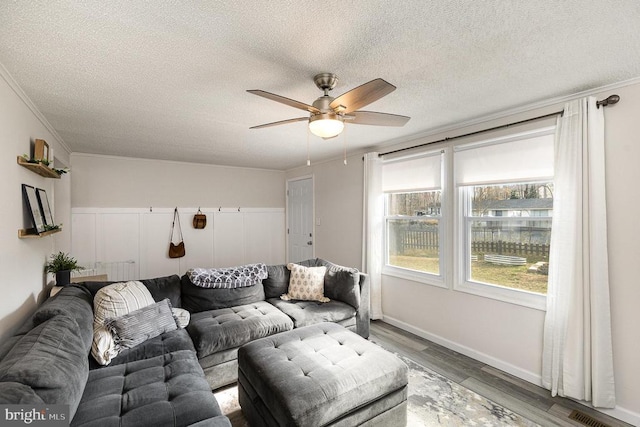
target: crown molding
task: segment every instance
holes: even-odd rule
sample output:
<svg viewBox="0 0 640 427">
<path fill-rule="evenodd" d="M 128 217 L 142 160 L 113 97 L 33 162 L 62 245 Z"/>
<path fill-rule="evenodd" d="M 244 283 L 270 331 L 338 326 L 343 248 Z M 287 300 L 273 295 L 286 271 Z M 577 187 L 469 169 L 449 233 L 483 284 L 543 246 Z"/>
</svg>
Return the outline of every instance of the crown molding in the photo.
<svg viewBox="0 0 640 427">
<path fill-rule="evenodd" d="M 14 92 L 41 123 L 51 134 L 62 149 L 66 151 L 66 153 L 70 155 L 72 151 L 50 123 L 39 110 L 19 85 L 2 63 L 0 63 L 0 75 Z"/>
</svg>

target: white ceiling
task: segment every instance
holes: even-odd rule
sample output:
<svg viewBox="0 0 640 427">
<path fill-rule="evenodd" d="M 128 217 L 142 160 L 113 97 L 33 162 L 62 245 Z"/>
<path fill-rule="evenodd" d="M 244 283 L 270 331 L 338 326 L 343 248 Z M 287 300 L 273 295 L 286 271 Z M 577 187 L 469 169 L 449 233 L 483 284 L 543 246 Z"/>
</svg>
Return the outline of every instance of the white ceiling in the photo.
<svg viewBox="0 0 640 427">
<path fill-rule="evenodd" d="M 306 163 L 307 150 L 306 122 L 254 130 L 250 126 L 303 116 L 299 110 L 247 93 L 246 89 L 261 89 L 310 104 L 321 94 L 311 79 L 319 72 L 335 72 L 340 78 L 333 97 L 380 76 L 398 89 L 364 109 L 411 116 L 405 128 L 347 125 L 346 138 L 349 151 L 374 146 L 508 109 L 640 76 L 640 2 L 636 0 L 538 0 L 534 1 L 404 0 L 143 1 L 137 0 L 82 1 L 0 1 L 0 61 L 73 152 L 162 159 L 286 170 Z M 311 136 L 311 156 L 314 161 L 343 155 L 343 137 L 327 141 Z"/>
</svg>

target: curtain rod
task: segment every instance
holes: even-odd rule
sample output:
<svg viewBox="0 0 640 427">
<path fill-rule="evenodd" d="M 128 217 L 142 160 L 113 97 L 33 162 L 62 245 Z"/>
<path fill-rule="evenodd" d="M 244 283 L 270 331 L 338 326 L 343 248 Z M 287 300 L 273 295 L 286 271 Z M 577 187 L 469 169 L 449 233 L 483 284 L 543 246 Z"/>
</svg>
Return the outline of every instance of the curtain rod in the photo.
<svg viewBox="0 0 640 427">
<path fill-rule="evenodd" d="M 379 157 L 387 155 L 418 148 L 437 143 L 444 142 L 456 139 L 501 129 L 525 123 L 544 119 L 563 114 L 563 110 L 555 112 L 519 121 L 506 124 L 472 132 L 442 139 L 404 148 L 378 154 Z M 619 102 L 620 98 L 619 96 L 614 94 L 596 103 L 597 107 L 604 106 L 613 105 Z"/>
</svg>

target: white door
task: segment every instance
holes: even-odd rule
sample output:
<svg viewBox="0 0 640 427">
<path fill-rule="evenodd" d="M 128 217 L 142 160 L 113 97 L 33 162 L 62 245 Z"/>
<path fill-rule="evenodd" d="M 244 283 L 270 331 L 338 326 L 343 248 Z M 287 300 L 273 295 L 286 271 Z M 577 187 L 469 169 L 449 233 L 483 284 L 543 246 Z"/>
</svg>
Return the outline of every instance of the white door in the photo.
<svg viewBox="0 0 640 427">
<path fill-rule="evenodd" d="M 287 202 L 288 220 L 288 258 L 289 262 L 297 262 L 312 258 L 314 257 L 313 214 L 313 182 L 312 178 L 305 178 L 303 179 L 288 181 L 288 204 Z"/>
</svg>

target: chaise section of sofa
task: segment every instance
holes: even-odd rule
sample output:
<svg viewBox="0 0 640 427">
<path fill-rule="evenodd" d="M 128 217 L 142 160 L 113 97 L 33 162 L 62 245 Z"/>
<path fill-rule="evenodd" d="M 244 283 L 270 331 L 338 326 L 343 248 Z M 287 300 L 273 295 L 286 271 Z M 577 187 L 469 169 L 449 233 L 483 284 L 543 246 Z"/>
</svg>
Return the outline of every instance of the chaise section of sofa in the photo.
<svg viewBox="0 0 640 427">
<path fill-rule="evenodd" d="M 181 350 L 150 358 L 90 371 L 85 391 L 71 426 L 98 426 L 102 427 L 134 425 L 159 426 L 187 426 L 195 424 L 218 426 L 230 426 L 228 419 L 223 416 L 209 386 L 203 376 L 202 370 L 193 351 Z"/>
<path fill-rule="evenodd" d="M 168 332 L 121 353 L 106 367 L 95 365 L 90 370 L 90 351 L 93 333 L 93 296 L 98 289 L 109 283 L 93 283 L 87 287 L 80 285 L 65 286 L 56 296 L 47 300 L 0 349 L 0 404 L 68 404 L 72 426 L 117 426 L 126 425 L 149 426 L 205 426 L 230 427 L 229 420 L 223 416 L 206 380 L 188 333 L 183 329 Z M 180 284 L 178 276 L 145 281 L 154 298 L 171 298 L 180 305 Z"/>
</svg>

